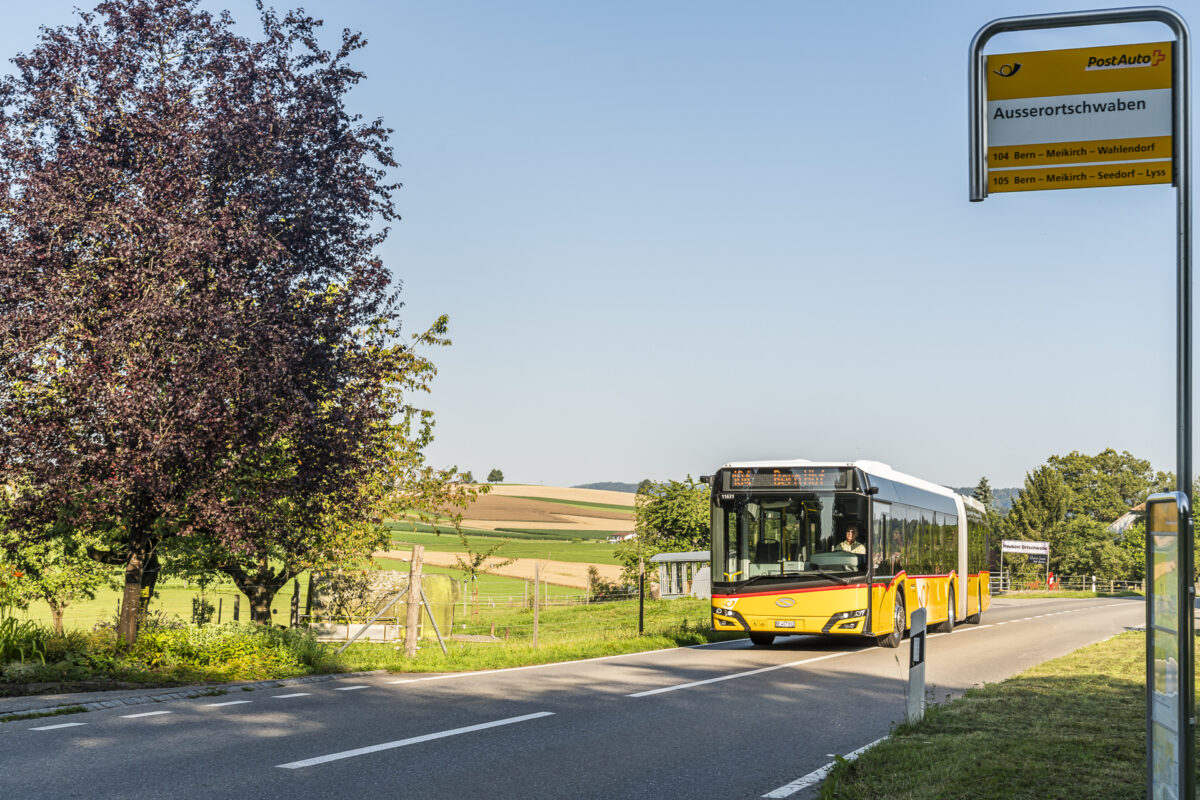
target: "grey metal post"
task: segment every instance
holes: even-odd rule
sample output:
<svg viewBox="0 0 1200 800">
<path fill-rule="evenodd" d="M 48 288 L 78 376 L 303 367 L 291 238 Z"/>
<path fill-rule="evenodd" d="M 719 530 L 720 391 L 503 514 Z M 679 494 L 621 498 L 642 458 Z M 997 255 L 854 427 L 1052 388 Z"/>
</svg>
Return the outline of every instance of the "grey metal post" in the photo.
<svg viewBox="0 0 1200 800">
<path fill-rule="evenodd" d="M 1177 200 L 1177 348 L 1176 427 L 1177 491 L 1190 499 L 1192 472 L 1192 328 L 1190 134 L 1190 32 L 1184 19 L 1174 10 L 1160 6 L 1150 6 L 1001 18 L 985 24 L 973 38 L 969 52 L 969 130 L 970 156 L 969 199 L 974 203 L 987 197 L 986 90 L 985 58 L 982 51 L 989 40 L 999 33 L 1038 29 L 1157 21 L 1169 27 L 1176 37 L 1173 61 L 1173 143 Z M 1192 579 L 1194 559 L 1190 512 L 1186 516 L 1187 535 L 1181 535 L 1179 568 L 1189 581 L 1183 594 L 1190 617 L 1196 592 Z M 1194 643 L 1191 635 L 1181 637 L 1186 653 L 1181 654 L 1182 690 L 1188 694 L 1187 708 L 1192 708 Z M 1194 755 L 1194 719 L 1190 719 L 1183 732 L 1181 762 L 1191 765 Z M 1180 788 L 1190 792 L 1190 770 Z"/>
<path fill-rule="evenodd" d="M 419 590 L 422 601 L 427 612 L 444 655 L 447 655 L 447 648 L 444 641 L 431 606 L 423 590 L 423 586 Z"/>
</svg>

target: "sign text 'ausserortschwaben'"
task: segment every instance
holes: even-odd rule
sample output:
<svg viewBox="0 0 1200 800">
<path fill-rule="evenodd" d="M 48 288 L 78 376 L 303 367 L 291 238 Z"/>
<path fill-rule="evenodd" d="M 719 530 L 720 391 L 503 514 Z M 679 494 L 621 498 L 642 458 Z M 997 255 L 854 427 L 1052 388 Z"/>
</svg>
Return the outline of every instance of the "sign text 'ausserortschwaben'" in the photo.
<svg viewBox="0 0 1200 800">
<path fill-rule="evenodd" d="M 998 192 L 1164 183 L 1173 182 L 1172 110 L 1172 42 L 1154 43 L 995 55 L 987 56 L 987 132 L 988 192 Z"/>
</svg>

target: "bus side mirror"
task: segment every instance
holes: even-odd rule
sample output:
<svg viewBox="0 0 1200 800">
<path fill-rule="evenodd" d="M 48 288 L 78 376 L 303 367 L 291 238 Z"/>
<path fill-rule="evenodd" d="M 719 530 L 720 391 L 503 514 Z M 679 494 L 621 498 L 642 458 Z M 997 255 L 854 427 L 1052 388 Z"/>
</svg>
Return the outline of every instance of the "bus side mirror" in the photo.
<svg viewBox="0 0 1200 800">
<path fill-rule="evenodd" d="M 700 480 L 701 484 L 705 484 L 708 485 L 712 483 L 713 475 L 701 475 Z"/>
<path fill-rule="evenodd" d="M 879 486 L 871 486 L 866 493 L 869 495 L 875 495 L 879 493 Z"/>
</svg>

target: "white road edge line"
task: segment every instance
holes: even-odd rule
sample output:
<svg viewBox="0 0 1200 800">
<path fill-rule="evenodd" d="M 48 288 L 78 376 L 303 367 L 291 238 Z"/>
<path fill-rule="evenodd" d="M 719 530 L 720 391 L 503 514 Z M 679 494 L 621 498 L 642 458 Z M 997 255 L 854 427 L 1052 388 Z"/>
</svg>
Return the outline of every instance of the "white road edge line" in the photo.
<svg viewBox="0 0 1200 800">
<path fill-rule="evenodd" d="M 232 701 L 229 701 L 205 704 L 206 707 L 218 707 L 229 706 L 239 704 L 248 704 L 254 701 L 246 700 L 236 700 Z"/>
<path fill-rule="evenodd" d="M 278 768 L 296 769 L 377 752 L 486 729 L 503 726 L 554 715 L 554 712 L 539 712 L 531 714 L 463 727 L 431 734 L 369 746 L 293 762 L 277 765 Z"/>
<path fill-rule="evenodd" d="M 764 798 L 785 798 L 803 789 L 813 785 L 823 780 L 833 767 L 835 762 L 830 763 L 790 783 L 776 789 L 762 796 Z M 885 740 L 888 737 L 882 737 L 844 756 L 845 760 L 852 761 L 867 750 Z"/>
<path fill-rule="evenodd" d="M 815 662 L 848 655 L 858 652 L 857 650 L 833 653 L 821 656 L 748 671 L 730 674 L 714 678 L 677 685 L 664 687 L 626 695 L 628 697 L 637 698 L 719 682 L 732 679 L 744 677 Z"/>
<path fill-rule="evenodd" d="M 143 712 L 127 715 L 121 715 L 121 718 L 125 718 L 129 719 L 169 714 L 173 712 L 166 710 L 160 710 L 158 711 Z"/>
<path fill-rule="evenodd" d="M 29 728 L 30 730 L 43 731 L 86 725 L 88 723 L 74 722 L 63 723 L 52 725 Z"/>
<path fill-rule="evenodd" d="M 370 687 L 367 685 L 352 685 L 354 686 L 337 687 L 333 690 L 338 691 L 349 691 L 365 689 Z"/>
</svg>

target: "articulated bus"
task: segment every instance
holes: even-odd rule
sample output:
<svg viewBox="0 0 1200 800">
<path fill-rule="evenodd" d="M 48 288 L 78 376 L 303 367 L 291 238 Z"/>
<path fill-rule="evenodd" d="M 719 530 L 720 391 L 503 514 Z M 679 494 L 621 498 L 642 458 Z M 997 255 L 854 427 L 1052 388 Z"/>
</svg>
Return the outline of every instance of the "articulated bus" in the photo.
<svg viewBox="0 0 1200 800">
<path fill-rule="evenodd" d="M 909 626 L 913 609 L 925 607 L 929 626 L 948 632 L 960 621 L 977 624 L 990 603 L 987 539 L 984 510 L 979 501 L 872 461 L 826 462 L 798 461 L 728 463 L 706 480 L 712 488 L 712 621 L 716 630 L 745 630 L 755 645 L 768 646 L 780 635 L 804 633 L 872 637 L 880 646 L 897 647 Z"/>
</svg>

